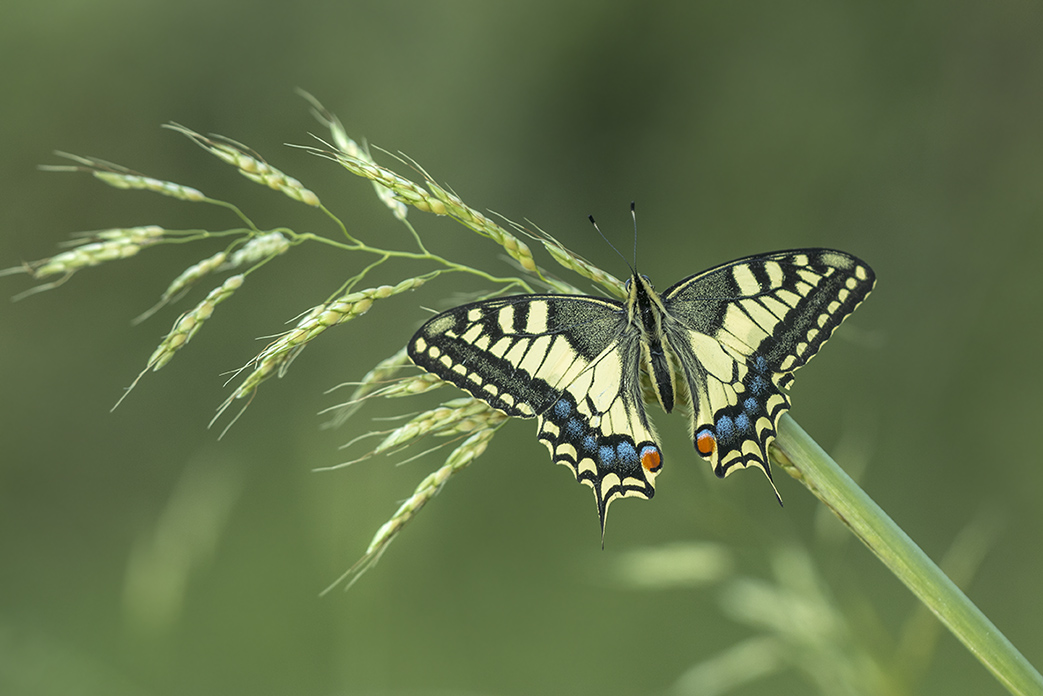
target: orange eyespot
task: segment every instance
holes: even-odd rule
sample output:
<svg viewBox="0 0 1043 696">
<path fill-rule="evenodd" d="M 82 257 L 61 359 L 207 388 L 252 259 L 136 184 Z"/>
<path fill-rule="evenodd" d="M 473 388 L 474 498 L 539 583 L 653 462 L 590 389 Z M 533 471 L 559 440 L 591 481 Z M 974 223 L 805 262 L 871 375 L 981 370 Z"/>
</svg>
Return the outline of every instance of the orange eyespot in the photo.
<svg viewBox="0 0 1043 696">
<path fill-rule="evenodd" d="M 696 448 L 700 455 L 707 457 L 713 454 L 716 448 L 716 439 L 713 433 L 708 430 L 702 430 L 696 435 L 695 442 Z"/>
<path fill-rule="evenodd" d="M 641 462 L 644 469 L 650 472 L 658 471 L 662 464 L 662 460 L 660 452 L 656 447 L 649 446 L 642 449 Z"/>
</svg>

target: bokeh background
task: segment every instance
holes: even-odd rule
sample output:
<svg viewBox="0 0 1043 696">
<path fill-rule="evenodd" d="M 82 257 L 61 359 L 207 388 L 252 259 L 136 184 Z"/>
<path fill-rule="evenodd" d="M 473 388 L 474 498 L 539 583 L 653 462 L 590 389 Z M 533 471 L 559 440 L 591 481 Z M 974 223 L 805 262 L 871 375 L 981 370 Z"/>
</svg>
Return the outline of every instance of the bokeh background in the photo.
<svg viewBox="0 0 1043 696">
<path fill-rule="evenodd" d="M 1027 0 L 846 3 L 565 2 L 30 2 L 7 1 L 0 26 L 1 267 L 50 256 L 71 232 L 143 224 L 220 229 L 236 223 L 219 210 L 107 187 L 87 176 L 38 172 L 55 149 L 96 156 L 239 203 L 262 225 L 333 234 L 323 216 L 248 181 L 160 124 L 171 120 L 243 141 L 310 187 L 363 239 L 395 246 L 406 238 L 363 180 L 284 144 L 320 131 L 294 87 L 315 93 L 355 137 L 412 156 L 476 207 L 532 221 L 618 276 L 627 268 L 585 221 L 589 213 L 629 257 L 631 199 L 639 202 L 639 267 L 662 287 L 696 271 L 749 253 L 802 246 L 836 246 L 866 259 L 878 272 L 878 288 L 795 383 L 792 414 L 934 558 L 946 558 L 969 595 L 1034 664 L 1043 664 L 1040 452 L 1043 177 L 1043 5 Z M 183 269 L 220 246 L 151 248 L 134 259 L 83 271 L 61 288 L 0 307 L 0 688 L 4 694 L 708 694 L 715 679 L 731 694 L 1004 693 L 972 656 L 921 613 L 911 595 L 794 481 L 777 474 L 783 510 L 756 471 L 717 481 L 691 450 L 681 418 L 656 415 L 668 459 L 655 501 L 614 504 L 602 552 L 591 493 L 550 462 L 529 421 L 509 424 L 472 468 L 452 481 L 350 592 L 316 595 L 360 555 L 374 532 L 442 457 L 437 454 L 396 467 L 404 456 L 376 459 L 333 473 L 312 473 L 360 452 L 337 448 L 387 417 L 436 402 L 376 404 L 340 430 L 322 429 L 318 412 L 344 397 L 326 392 L 403 346 L 430 306 L 445 307 L 479 288 L 452 276 L 395 299 L 309 346 L 284 379 L 270 381 L 222 441 L 206 424 L 229 391 L 222 374 L 241 365 L 294 315 L 322 300 L 358 267 L 358 260 L 326 249 L 299 248 L 256 273 L 166 369 L 147 376 L 118 411 L 110 408 L 190 298 L 139 326 L 129 325 Z M 507 274 L 497 249 L 446 220 L 414 212 L 410 218 L 436 251 Z M 11 296 L 31 286 L 26 276 L 0 278 L 0 294 Z M 425 269 L 402 266 L 387 281 Z"/>
</svg>

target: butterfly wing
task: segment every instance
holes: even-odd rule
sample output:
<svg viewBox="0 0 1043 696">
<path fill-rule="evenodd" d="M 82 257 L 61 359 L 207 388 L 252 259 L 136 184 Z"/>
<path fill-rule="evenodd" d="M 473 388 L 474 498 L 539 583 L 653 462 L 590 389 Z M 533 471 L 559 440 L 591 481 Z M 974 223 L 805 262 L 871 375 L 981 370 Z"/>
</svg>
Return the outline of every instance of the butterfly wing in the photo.
<svg viewBox="0 0 1043 696">
<path fill-rule="evenodd" d="M 724 477 L 736 467 L 760 467 L 771 479 L 766 450 L 776 435 L 779 420 L 790 404 L 783 389 L 789 385 L 794 371 L 808 362 L 846 317 L 866 298 L 875 283 L 874 274 L 867 264 L 843 252 L 821 249 L 809 249 L 773 253 L 737 260 L 684 279 L 665 291 L 662 296 L 668 317 L 663 329 L 682 369 L 693 409 L 691 431 L 696 450 L 710 462 L 716 475 Z"/>
<path fill-rule="evenodd" d="M 418 366 L 459 387 L 509 416 L 538 419 L 538 437 L 549 449 L 555 462 L 569 466 L 578 480 L 594 489 L 603 531 L 608 505 L 617 497 L 653 497 L 655 476 L 661 468 L 661 450 L 644 409 L 639 380 L 640 334 L 629 325 L 623 304 L 601 298 L 548 295 L 521 295 L 463 305 L 437 315 L 422 326 L 408 345 L 409 356 Z"/>
</svg>

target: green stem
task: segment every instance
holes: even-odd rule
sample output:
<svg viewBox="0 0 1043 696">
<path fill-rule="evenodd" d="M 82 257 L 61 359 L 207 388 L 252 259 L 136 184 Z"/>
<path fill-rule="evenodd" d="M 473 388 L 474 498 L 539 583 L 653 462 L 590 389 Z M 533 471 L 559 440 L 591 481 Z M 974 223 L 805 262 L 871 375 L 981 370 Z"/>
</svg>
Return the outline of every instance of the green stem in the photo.
<svg viewBox="0 0 1043 696">
<path fill-rule="evenodd" d="M 446 270 L 471 274 L 490 282 L 509 287 L 519 287 L 523 293 L 530 294 L 534 292 L 530 285 L 519 277 L 502 277 L 494 276 L 479 269 L 453 262 L 441 256 L 427 252 L 419 253 L 378 248 L 369 246 L 362 242 L 358 241 L 350 245 L 318 235 L 311 233 L 295 233 L 287 229 L 279 228 L 292 236 L 296 243 L 304 241 L 313 241 L 333 246 L 340 249 L 378 255 L 384 258 L 395 258 L 428 261 L 444 266 Z"/>
<path fill-rule="evenodd" d="M 1043 677 L 995 626 L 882 509 L 787 415 L 781 420 L 774 460 L 792 476 L 800 481 L 834 513 L 941 621 L 1011 693 L 1020 695 L 1043 694 Z"/>
</svg>

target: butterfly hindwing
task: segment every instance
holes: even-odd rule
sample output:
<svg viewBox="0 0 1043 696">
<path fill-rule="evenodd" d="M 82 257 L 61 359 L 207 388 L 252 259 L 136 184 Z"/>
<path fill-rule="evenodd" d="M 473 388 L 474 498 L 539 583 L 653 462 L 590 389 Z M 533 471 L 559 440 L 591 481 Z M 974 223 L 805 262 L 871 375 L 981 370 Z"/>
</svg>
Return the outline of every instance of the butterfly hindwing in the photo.
<svg viewBox="0 0 1043 696">
<path fill-rule="evenodd" d="M 628 325 L 624 304 L 612 300 L 552 295 L 525 295 L 478 302 L 451 309 L 429 320 L 416 334 L 407 349 L 412 360 L 419 366 L 452 383 L 508 415 L 538 419 L 538 438 L 550 449 L 554 462 L 568 465 L 579 480 L 594 489 L 602 528 L 609 503 L 619 496 L 652 497 L 654 478 L 661 465 L 661 451 L 646 416 L 640 390 L 640 346 L 637 333 Z"/>
<path fill-rule="evenodd" d="M 697 451 L 710 461 L 716 474 L 723 477 L 737 467 L 757 466 L 770 476 L 766 451 L 776 434 L 779 420 L 790 404 L 783 390 L 792 380 L 792 373 L 811 359 L 840 323 L 865 299 L 875 283 L 870 267 L 847 253 L 818 248 L 776 253 L 737 260 L 683 280 L 663 292 L 663 304 L 671 320 L 666 323 L 666 332 L 684 373 L 693 406 L 692 435 Z"/>
</svg>

